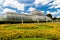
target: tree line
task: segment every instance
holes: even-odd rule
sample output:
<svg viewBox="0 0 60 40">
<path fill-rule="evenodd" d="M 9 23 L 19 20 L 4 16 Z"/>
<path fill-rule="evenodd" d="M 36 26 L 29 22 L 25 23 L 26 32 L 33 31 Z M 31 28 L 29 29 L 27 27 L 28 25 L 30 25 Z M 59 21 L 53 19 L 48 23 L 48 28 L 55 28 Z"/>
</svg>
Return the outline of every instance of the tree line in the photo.
<svg viewBox="0 0 60 40">
<path fill-rule="evenodd" d="M 60 16 L 59 18 L 55 17 L 53 18 L 51 14 L 47 14 L 46 16 L 51 18 L 53 21 L 58 20 L 60 20 Z"/>
</svg>

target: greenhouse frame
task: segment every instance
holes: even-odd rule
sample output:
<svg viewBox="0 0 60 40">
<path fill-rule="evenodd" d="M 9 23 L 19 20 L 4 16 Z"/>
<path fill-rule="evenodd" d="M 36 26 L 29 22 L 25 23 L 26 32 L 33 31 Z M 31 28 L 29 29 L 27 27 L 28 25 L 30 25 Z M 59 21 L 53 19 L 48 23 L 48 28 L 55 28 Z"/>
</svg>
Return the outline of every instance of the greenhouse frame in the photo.
<svg viewBox="0 0 60 40">
<path fill-rule="evenodd" d="M 19 22 L 28 22 L 35 21 L 33 22 L 38 21 L 38 22 L 43 21 L 52 21 L 52 19 L 44 15 L 42 12 L 34 10 L 35 11 L 30 12 L 30 14 L 21 14 L 23 13 L 19 14 L 19 13 L 8 12 L 0 16 L 0 21 L 6 21 Z"/>
</svg>

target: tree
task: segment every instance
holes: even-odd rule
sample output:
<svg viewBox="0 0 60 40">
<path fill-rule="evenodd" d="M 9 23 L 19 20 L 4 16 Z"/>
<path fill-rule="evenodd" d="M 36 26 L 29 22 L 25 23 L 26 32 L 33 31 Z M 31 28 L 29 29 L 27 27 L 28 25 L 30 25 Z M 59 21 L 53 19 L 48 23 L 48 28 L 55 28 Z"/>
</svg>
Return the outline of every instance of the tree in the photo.
<svg viewBox="0 0 60 40">
<path fill-rule="evenodd" d="M 60 18 L 56 18 L 59 20 L 60 20 Z"/>
<path fill-rule="evenodd" d="M 57 18 L 58 17 L 54 17 L 53 20 L 56 20 Z"/>
<path fill-rule="evenodd" d="M 52 15 L 51 14 L 47 14 L 46 16 L 51 18 L 52 20 Z"/>
</svg>

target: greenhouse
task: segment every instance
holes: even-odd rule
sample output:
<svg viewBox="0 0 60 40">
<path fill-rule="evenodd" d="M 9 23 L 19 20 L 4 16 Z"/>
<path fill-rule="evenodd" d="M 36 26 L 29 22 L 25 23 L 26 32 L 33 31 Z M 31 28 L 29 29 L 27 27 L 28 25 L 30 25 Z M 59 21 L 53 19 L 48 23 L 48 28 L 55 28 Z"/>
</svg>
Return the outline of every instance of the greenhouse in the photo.
<svg viewBox="0 0 60 40">
<path fill-rule="evenodd" d="M 34 10 L 35 11 L 30 12 L 30 14 L 21 14 L 10 12 L 8 12 L 0 16 L 0 21 L 8 21 L 21 22 L 25 22 L 29 21 L 27 22 L 36 21 L 52 21 L 52 19 L 46 16 L 44 16 L 44 14 L 42 12 Z"/>
</svg>

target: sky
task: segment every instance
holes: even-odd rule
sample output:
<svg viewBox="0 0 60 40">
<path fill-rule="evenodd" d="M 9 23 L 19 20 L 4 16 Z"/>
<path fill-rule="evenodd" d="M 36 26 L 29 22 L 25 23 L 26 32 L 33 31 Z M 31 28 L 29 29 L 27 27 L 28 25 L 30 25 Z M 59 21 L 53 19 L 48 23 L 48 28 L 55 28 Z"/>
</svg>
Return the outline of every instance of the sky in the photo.
<svg viewBox="0 0 60 40">
<path fill-rule="evenodd" d="M 46 15 L 47 14 L 51 14 L 54 18 L 54 16 L 59 18 L 60 16 L 60 0 L 0 0 L 0 14 L 3 14 L 7 12 L 14 12 L 19 13 L 23 13 L 27 14 L 31 12 L 30 11 L 36 10 L 40 10 L 42 12 Z"/>
</svg>

